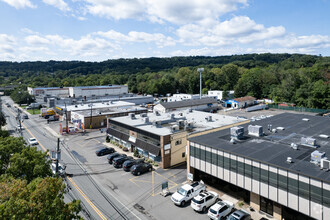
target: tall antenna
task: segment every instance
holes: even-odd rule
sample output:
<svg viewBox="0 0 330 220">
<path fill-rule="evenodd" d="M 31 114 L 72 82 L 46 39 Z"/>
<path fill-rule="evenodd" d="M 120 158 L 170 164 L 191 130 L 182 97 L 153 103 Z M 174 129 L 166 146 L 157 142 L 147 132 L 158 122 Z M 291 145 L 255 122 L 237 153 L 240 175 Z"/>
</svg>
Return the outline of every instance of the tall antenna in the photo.
<svg viewBox="0 0 330 220">
<path fill-rule="evenodd" d="M 204 70 L 204 68 L 198 68 L 197 71 L 198 72 L 200 73 L 200 100 L 202 97 L 202 73 Z"/>
</svg>

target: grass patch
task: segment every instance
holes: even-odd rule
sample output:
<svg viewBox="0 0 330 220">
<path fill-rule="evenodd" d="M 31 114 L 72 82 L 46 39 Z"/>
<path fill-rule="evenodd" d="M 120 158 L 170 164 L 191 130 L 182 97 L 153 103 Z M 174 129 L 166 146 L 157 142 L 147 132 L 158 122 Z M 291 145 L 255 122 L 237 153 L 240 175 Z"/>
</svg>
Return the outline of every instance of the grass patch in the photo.
<svg viewBox="0 0 330 220">
<path fill-rule="evenodd" d="M 25 110 L 31 114 L 40 114 L 40 109 L 33 109 L 35 110 L 32 109 L 30 110 Z"/>
</svg>

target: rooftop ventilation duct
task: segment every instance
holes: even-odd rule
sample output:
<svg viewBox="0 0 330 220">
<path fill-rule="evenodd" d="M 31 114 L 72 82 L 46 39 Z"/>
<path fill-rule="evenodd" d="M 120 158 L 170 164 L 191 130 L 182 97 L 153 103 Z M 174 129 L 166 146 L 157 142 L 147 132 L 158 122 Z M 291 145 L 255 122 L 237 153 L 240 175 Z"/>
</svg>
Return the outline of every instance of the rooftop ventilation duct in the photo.
<svg viewBox="0 0 330 220">
<path fill-rule="evenodd" d="M 149 117 L 144 117 L 143 119 L 145 124 L 149 123 Z"/>
<path fill-rule="evenodd" d="M 175 114 L 173 113 L 170 115 L 171 119 L 174 119 L 175 118 Z"/>
<path fill-rule="evenodd" d="M 294 143 L 291 143 L 290 147 L 295 150 L 298 150 L 298 145 Z"/>
<path fill-rule="evenodd" d="M 242 127 L 236 126 L 238 127 L 232 127 L 230 130 L 231 138 L 234 139 L 242 139 L 244 135 L 244 128 Z"/>
<path fill-rule="evenodd" d="M 308 122 L 310 120 L 308 118 L 304 118 L 301 120 L 306 121 Z"/>
<path fill-rule="evenodd" d="M 316 143 L 316 139 L 309 137 L 301 137 L 301 145 L 307 146 L 315 148 L 317 147 Z"/>
<path fill-rule="evenodd" d="M 321 164 L 320 162 L 321 169 L 324 169 L 329 170 L 330 168 L 330 161 L 326 159 L 321 159 Z"/>
<path fill-rule="evenodd" d="M 147 117 L 147 113 L 141 113 L 141 117 L 144 117 L 142 118 Z"/>
<path fill-rule="evenodd" d="M 159 111 L 155 111 L 156 116 L 160 116 L 160 115 Z"/>
<path fill-rule="evenodd" d="M 314 163 L 319 164 L 321 161 L 321 159 L 326 159 L 325 157 L 326 153 L 324 152 L 320 152 L 317 150 L 316 150 L 312 152 L 311 155 L 311 162 Z"/>
<path fill-rule="evenodd" d="M 128 115 L 130 119 L 135 119 L 135 114 L 133 113 L 129 113 L 129 115 Z"/>
<path fill-rule="evenodd" d="M 286 162 L 289 163 L 293 163 L 292 157 L 287 157 L 287 158 Z"/>
<path fill-rule="evenodd" d="M 259 137 L 263 136 L 263 127 L 258 125 L 249 125 L 248 128 L 248 134 L 254 136 Z"/>
<path fill-rule="evenodd" d="M 177 125 L 173 125 L 171 128 L 171 130 L 172 132 L 179 131 L 179 126 Z"/>
<path fill-rule="evenodd" d="M 184 120 L 179 120 L 178 122 L 177 120 L 177 124 L 180 128 L 184 127 L 185 123 L 184 124 Z"/>
</svg>

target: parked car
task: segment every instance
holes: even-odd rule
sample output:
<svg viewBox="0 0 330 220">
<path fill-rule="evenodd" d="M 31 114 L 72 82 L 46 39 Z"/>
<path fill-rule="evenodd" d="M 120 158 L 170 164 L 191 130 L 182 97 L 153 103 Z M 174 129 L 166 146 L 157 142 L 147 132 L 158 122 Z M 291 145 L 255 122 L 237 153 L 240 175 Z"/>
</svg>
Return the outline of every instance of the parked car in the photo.
<svg viewBox="0 0 330 220">
<path fill-rule="evenodd" d="M 64 176 L 65 174 L 65 167 L 63 167 L 59 162 L 58 167 L 58 173 L 60 176 Z M 55 175 L 56 173 L 56 163 L 52 163 L 51 166 L 52 173 Z"/>
<path fill-rule="evenodd" d="M 124 155 L 126 156 L 126 154 L 121 154 L 117 152 L 115 152 L 111 154 L 107 156 L 107 157 L 109 164 L 112 164 L 113 163 L 113 159 L 119 156 Z"/>
<path fill-rule="evenodd" d="M 105 147 L 100 149 L 99 149 L 95 152 L 97 156 L 101 156 L 113 153 L 115 152 L 114 148 L 109 148 Z"/>
<path fill-rule="evenodd" d="M 173 201 L 175 205 L 184 206 L 186 202 L 190 201 L 190 200 L 201 192 L 205 190 L 206 188 L 205 184 L 201 181 L 199 182 L 194 182 L 190 184 L 185 184 L 178 189 L 172 196 L 171 199 Z"/>
<path fill-rule="evenodd" d="M 130 171 L 132 166 L 137 164 L 144 163 L 144 159 L 140 159 L 134 160 L 135 159 L 132 159 L 128 160 L 123 163 L 123 170 L 127 172 L 129 172 Z"/>
<path fill-rule="evenodd" d="M 37 138 L 29 138 L 29 143 L 31 146 L 36 145 L 38 145 L 39 144 L 37 140 L 35 139 Z"/>
<path fill-rule="evenodd" d="M 152 165 L 148 163 L 142 163 L 134 165 L 131 168 L 131 172 L 133 175 L 137 175 L 138 176 L 149 171 L 150 173 L 152 170 Z"/>
<path fill-rule="evenodd" d="M 206 192 L 201 192 L 201 193 L 193 198 L 191 202 L 191 206 L 195 211 L 202 212 L 204 213 L 208 207 L 212 206 L 218 199 L 218 195 L 217 193 L 213 191 L 207 191 L 209 192 L 204 191 Z"/>
<path fill-rule="evenodd" d="M 121 168 L 123 167 L 123 163 L 128 160 L 133 159 L 132 157 L 127 157 L 126 155 L 122 156 L 124 155 L 117 157 L 113 159 L 113 166 L 116 168 Z"/>
<path fill-rule="evenodd" d="M 210 207 L 209 212 L 208 210 L 208 215 L 210 219 L 217 220 L 223 219 L 226 216 L 231 213 L 234 208 L 234 204 L 232 202 L 228 201 L 218 201 L 217 203 Z"/>
<path fill-rule="evenodd" d="M 237 210 L 234 212 L 229 216 L 228 216 L 227 220 L 250 220 L 251 218 L 250 214 L 246 211 L 241 209 L 242 210 Z"/>
<path fill-rule="evenodd" d="M 24 129 L 23 125 L 17 125 L 16 130 L 24 130 Z"/>
<path fill-rule="evenodd" d="M 29 119 L 28 115 L 23 115 L 23 119 Z"/>
</svg>

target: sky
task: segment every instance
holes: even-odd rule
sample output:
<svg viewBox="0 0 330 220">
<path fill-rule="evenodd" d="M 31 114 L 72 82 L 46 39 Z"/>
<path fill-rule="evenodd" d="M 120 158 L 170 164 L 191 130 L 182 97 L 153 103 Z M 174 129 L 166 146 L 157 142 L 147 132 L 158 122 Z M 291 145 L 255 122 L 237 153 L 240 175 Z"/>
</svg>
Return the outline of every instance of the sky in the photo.
<svg viewBox="0 0 330 220">
<path fill-rule="evenodd" d="M 110 59 L 127 58 L 161 57 L 184 56 L 215 56 L 254 53 L 297 53 L 330 56 L 330 0 L 0 0 L 0 61 L 34 61 L 63 60 L 102 61 Z"/>
</svg>

